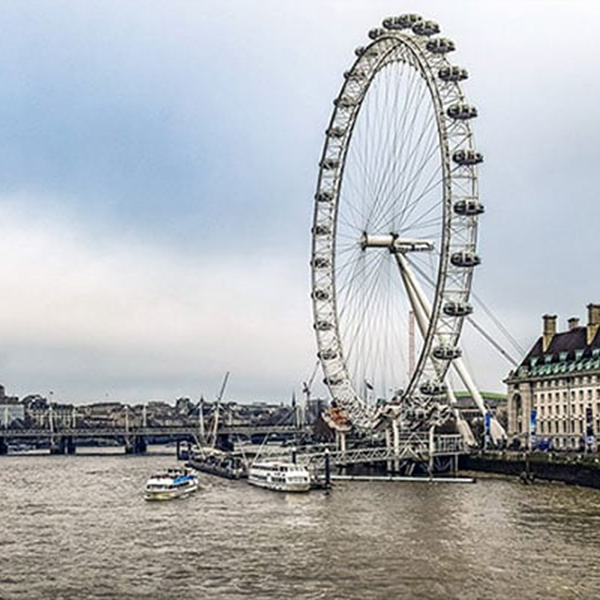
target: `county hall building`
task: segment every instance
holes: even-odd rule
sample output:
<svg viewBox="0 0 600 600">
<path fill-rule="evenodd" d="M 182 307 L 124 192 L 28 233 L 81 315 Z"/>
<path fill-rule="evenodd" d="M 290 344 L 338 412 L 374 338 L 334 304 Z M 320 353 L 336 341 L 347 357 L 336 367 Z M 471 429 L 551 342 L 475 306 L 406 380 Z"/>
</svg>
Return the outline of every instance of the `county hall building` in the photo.
<svg viewBox="0 0 600 600">
<path fill-rule="evenodd" d="M 588 445 L 594 444 L 594 437 L 600 435 L 600 304 L 588 304 L 587 323 L 581 325 L 578 318 L 569 318 L 567 331 L 557 332 L 557 316 L 547 315 L 543 316 L 543 332 L 522 362 L 506 379 L 508 390 L 508 439 L 519 439 L 522 447 L 529 447 L 541 440 L 549 440 L 554 449 L 579 449 L 587 441 Z"/>
</svg>

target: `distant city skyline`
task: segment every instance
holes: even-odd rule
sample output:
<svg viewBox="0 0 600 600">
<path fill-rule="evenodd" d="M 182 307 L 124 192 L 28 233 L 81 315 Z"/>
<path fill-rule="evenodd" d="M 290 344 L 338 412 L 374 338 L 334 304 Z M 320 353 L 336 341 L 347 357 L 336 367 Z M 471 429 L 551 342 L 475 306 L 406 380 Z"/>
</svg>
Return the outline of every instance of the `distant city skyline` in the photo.
<svg viewBox="0 0 600 600">
<path fill-rule="evenodd" d="M 424 1 L 401 4 L 384 0 L 241 0 L 81 2 L 36 0 L 0 3 L 4 32 L 0 42 L 0 217 L 2 221 L 0 283 L 2 288 L 0 380 L 9 395 L 52 394 L 56 401 L 139 401 L 183 397 L 214 399 L 226 370 L 232 373 L 226 396 L 236 401 L 283 401 L 299 395 L 317 360 L 309 296 L 310 227 L 319 156 L 332 105 L 355 48 L 367 41 L 367 32 L 389 15 L 413 11 L 435 20 L 458 47 L 452 59 L 469 70 L 466 92 L 480 114 L 475 124 L 476 143 L 486 159 L 480 170 L 481 199 L 487 210 L 481 222 L 479 250 L 484 264 L 476 272 L 474 290 L 527 350 L 541 333 L 541 314 L 558 314 L 560 331 L 572 315 L 586 319 L 586 304 L 600 301 L 598 225 L 600 212 L 595 171 L 600 159 L 600 122 L 596 119 L 600 60 L 595 50 L 600 31 L 600 4 L 582 1 Z M 465 357 L 481 389 L 500 391 L 511 366 L 468 330 L 464 338 Z M 315 383 L 314 394 L 326 394 L 323 387 Z"/>
</svg>

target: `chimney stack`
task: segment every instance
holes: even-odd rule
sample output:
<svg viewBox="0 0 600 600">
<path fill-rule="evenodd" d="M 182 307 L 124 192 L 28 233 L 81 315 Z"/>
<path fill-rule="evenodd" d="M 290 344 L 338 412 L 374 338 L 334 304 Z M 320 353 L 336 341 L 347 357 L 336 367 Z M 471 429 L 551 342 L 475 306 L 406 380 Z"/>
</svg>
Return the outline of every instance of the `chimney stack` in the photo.
<svg viewBox="0 0 600 600">
<path fill-rule="evenodd" d="M 547 314 L 543 316 L 543 345 L 542 349 L 544 353 L 546 352 L 549 347 L 556 332 L 557 322 L 557 315 L 549 315 Z"/>
<path fill-rule="evenodd" d="M 587 338 L 587 343 L 589 346 L 592 342 L 597 332 L 600 325 L 600 304 L 595 304 L 591 303 L 587 305 L 588 313 Z"/>
<path fill-rule="evenodd" d="M 580 319 L 577 317 L 572 317 L 568 319 L 568 323 L 569 331 L 573 331 L 575 329 L 579 327 Z"/>
</svg>

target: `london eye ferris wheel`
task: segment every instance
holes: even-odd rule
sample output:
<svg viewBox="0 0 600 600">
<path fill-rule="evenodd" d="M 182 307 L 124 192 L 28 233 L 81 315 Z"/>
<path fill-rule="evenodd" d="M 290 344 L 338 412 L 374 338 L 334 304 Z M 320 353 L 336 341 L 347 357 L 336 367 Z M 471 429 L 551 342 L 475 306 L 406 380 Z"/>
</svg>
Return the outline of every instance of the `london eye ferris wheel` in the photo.
<svg viewBox="0 0 600 600">
<path fill-rule="evenodd" d="M 441 35 L 438 24 L 410 14 L 384 19 L 382 27 L 369 31 L 370 44 L 356 49 L 356 58 L 344 77 L 326 133 L 315 196 L 311 262 L 313 315 L 320 361 L 331 396 L 359 428 L 371 428 L 377 400 L 402 406 L 407 419 L 430 412 L 431 406 L 449 406 L 453 400 L 448 371 L 463 371 L 459 341 L 464 319 L 473 311 L 469 301 L 473 272 L 480 260 L 476 250 L 478 218 L 485 210 L 478 197 L 477 166 L 483 159 L 475 147 L 472 124 L 478 110 L 467 102 L 461 84 L 469 76 L 466 70 L 448 60 L 456 45 Z M 415 323 L 418 335 L 411 334 Z"/>
</svg>

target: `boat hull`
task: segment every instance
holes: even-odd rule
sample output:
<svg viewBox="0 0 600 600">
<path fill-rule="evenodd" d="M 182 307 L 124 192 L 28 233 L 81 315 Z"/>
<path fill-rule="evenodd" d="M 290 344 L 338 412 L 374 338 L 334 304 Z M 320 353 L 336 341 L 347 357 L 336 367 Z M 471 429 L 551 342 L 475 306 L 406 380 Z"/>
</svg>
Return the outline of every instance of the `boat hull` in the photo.
<svg viewBox="0 0 600 600">
<path fill-rule="evenodd" d="M 151 501 L 159 501 L 170 500 L 186 496 L 194 492 L 198 489 L 198 478 L 185 470 L 179 469 L 170 469 L 168 472 L 159 474 L 151 478 L 147 483 L 144 492 L 145 499 Z"/>
<path fill-rule="evenodd" d="M 249 468 L 248 479 L 249 483 L 253 485 L 274 491 L 285 492 L 306 492 L 310 490 L 311 486 L 310 475 L 306 468 L 293 463 L 279 462 L 267 462 L 256 462 Z"/>
<path fill-rule="evenodd" d="M 275 491 L 286 492 L 308 492 L 310 489 L 310 483 L 284 483 L 268 482 L 256 480 L 248 477 L 248 482 L 252 485 L 263 488 Z"/>
</svg>

